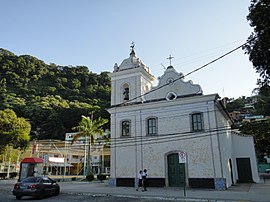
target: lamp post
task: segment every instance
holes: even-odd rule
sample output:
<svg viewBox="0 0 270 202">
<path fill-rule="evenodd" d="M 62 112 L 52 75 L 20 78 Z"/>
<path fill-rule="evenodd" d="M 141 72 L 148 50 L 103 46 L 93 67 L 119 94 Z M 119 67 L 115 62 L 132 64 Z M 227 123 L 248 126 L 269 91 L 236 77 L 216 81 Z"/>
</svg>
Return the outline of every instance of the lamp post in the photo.
<svg viewBox="0 0 270 202">
<path fill-rule="evenodd" d="M 18 146 L 18 151 L 16 163 L 16 167 L 15 171 L 17 172 L 18 171 L 17 168 L 18 168 L 20 163 L 19 164 L 21 152 L 20 150 L 22 149 L 19 147 Z"/>
<path fill-rule="evenodd" d="M 11 177 L 10 176 L 10 171 L 11 157 L 12 148 L 13 147 L 9 146 L 9 158 L 8 165 L 7 174 L 7 178 Z"/>
</svg>

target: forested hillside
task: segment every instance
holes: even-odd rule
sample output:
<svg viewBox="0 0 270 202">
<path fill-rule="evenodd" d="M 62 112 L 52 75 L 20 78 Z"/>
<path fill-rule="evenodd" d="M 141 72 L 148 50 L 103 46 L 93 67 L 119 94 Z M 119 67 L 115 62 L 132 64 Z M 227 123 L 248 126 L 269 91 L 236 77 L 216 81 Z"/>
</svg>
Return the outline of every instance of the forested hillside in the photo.
<svg viewBox="0 0 270 202">
<path fill-rule="evenodd" d="M 99 74 L 93 73 L 85 66 L 60 66 L 53 64 L 46 64 L 42 61 L 30 55 L 24 55 L 18 56 L 7 50 L 0 49 L 0 110 L 9 108 L 15 110 L 17 117 L 23 117 L 31 123 L 31 138 L 44 139 L 64 139 L 65 132 L 72 132 L 71 128 L 77 125 L 81 119 L 81 115 L 89 116 L 93 112 L 95 118 L 101 116 L 108 119 L 110 115 L 104 110 L 110 106 L 110 79 L 107 72 L 103 72 Z M 109 123 L 104 127 L 109 128 Z"/>
</svg>

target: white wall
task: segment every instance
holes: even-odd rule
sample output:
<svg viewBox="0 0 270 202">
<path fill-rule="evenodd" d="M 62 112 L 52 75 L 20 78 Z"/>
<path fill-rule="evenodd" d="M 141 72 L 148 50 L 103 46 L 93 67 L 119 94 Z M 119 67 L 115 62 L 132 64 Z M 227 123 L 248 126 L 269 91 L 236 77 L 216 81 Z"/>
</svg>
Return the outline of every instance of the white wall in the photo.
<svg viewBox="0 0 270 202">
<path fill-rule="evenodd" d="M 242 136 L 238 135 L 235 133 L 232 134 L 233 147 L 234 151 L 234 155 L 235 159 L 238 158 L 250 158 L 250 162 L 251 166 L 253 180 L 254 182 L 258 182 L 260 181 L 258 171 L 256 157 L 254 146 L 254 140 L 252 136 Z"/>
<path fill-rule="evenodd" d="M 119 108 L 116 115 L 111 110 L 112 118 L 112 129 L 111 131 L 112 139 L 116 138 L 116 148 L 114 141 L 112 141 L 111 160 L 112 170 L 111 177 L 133 177 L 137 176 L 138 171 L 144 168 L 148 169 L 150 177 L 167 177 L 167 170 L 166 154 L 172 151 L 186 151 L 188 158 L 187 166 L 188 168 L 188 177 L 197 178 L 211 178 L 220 177 L 220 164 L 216 134 L 215 132 L 207 133 L 202 132 L 196 133 L 190 133 L 191 129 L 190 120 L 190 114 L 196 112 L 203 112 L 204 116 L 204 125 L 206 131 L 212 130 L 208 127 L 213 127 L 209 123 L 215 121 L 213 117 L 208 118 L 207 112 L 209 105 L 205 100 L 201 102 L 196 101 L 196 98 L 187 98 L 180 101 L 171 101 L 173 102 L 164 101 L 163 104 L 157 103 L 149 103 L 138 106 L 128 106 Z M 146 118 L 154 116 L 158 118 L 158 136 L 150 137 L 146 135 Z M 131 119 L 131 137 L 121 137 L 121 121 Z M 210 106 L 215 103 L 210 101 Z"/>
</svg>

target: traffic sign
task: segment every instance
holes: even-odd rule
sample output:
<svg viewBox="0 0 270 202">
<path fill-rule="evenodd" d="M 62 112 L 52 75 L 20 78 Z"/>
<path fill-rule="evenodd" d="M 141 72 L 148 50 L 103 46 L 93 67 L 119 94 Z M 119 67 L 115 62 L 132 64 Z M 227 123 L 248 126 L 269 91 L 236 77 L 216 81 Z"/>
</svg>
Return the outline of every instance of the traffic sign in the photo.
<svg viewBox="0 0 270 202">
<path fill-rule="evenodd" d="M 187 156 L 186 152 L 180 151 L 182 152 L 178 152 L 179 158 L 179 163 L 186 163 L 187 161 Z"/>
</svg>

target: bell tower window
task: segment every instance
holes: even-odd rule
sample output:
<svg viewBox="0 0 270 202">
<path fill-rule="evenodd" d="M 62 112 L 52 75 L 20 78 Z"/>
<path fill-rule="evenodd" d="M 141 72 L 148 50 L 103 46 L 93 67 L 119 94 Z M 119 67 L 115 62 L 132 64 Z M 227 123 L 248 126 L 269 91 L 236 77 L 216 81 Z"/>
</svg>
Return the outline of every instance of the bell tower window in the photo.
<svg viewBox="0 0 270 202">
<path fill-rule="evenodd" d="M 124 84 L 123 87 L 123 99 L 124 101 L 128 101 L 129 99 L 129 85 L 128 84 Z"/>
<path fill-rule="evenodd" d="M 124 120 L 126 121 L 122 121 L 122 137 L 130 136 L 130 128 L 131 124 L 130 120 Z"/>
</svg>

